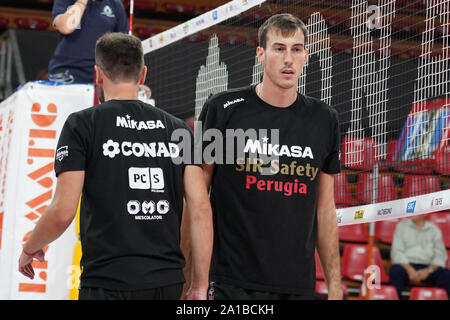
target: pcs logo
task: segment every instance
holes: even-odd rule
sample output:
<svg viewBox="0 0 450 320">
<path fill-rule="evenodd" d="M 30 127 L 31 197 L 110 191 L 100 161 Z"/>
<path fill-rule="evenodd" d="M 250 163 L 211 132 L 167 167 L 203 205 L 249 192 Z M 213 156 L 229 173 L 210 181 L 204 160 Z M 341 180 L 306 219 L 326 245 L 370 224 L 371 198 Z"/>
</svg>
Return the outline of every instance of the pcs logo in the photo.
<svg viewBox="0 0 450 320">
<path fill-rule="evenodd" d="M 129 181 L 129 185 L 131 189 L 136 189 L 147 190 L 151 189 L 152 192 L 164 192 L 164 186 L 165 188 L 163 172 L 161 168 L 142 168 L 132 167 L 128 169 Z"/>
</svg>

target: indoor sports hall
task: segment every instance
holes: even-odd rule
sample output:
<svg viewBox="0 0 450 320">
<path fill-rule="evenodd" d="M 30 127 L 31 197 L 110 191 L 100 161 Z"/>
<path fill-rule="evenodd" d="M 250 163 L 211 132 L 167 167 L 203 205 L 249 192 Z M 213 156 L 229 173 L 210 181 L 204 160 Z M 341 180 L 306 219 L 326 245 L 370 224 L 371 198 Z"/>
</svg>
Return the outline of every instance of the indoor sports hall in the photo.
<svg viewBox="0 0 450 320">
<path fill-rule="evenodd" d="M 445 268 L 450 269 L 450 11 L 450 0 L 133 0 L 122 0 L 123 7 L 129 23 L 128 32 L 141 40 L 148 72 L 145 85 L 152 93 L 140 92 L 140 99 L 185 121 L 192 129 L 208 97 L 226 90 L 259 84 L 264 70 L 256 57 L 258 29 L 267 18 L 277 13 L 290 13 L 300 18 L 308 28 L 306 45 L 310 57 L 298 81 L 298 93 L 322 100 L 336 110 L 339 118 L 341 172 L 334 175 L 334 195 L 339 232 L 340 265 L 344 300 L 448 300 L 447 290 L 426 281 L 407 281 L 400 294 L 390 281 L 394 233 L 399 222 L 426 214 L 426 223 L 434 224 L 440 231 L 447 256 Z M 60 37 L 53 25 L 52 16 L 53 0 L 0 0 L 0 299 L 51 300 L 77 300 L 81 253 L 78 220 L 56 241 L 45 248 L 47 260 L 32 262 L 36 275 L 32 281 L 17 272 L 17 263 L 22 247 L 53 196 L 56 180 L 53 162 L 65 153 L 55 147 L 68 114 L 99 104 L 99 98 L 93 81 L 85 82 L 49 80 L 48 67 Z M 316 254 L 316 300 L 327 300 L 327 288 L 319 259 Z M 186 239 L 182 239 L 186 257 L 190 254 Z M 185 274 L 188 279 L 190 270 L 186 267 Z"/>
</svg>

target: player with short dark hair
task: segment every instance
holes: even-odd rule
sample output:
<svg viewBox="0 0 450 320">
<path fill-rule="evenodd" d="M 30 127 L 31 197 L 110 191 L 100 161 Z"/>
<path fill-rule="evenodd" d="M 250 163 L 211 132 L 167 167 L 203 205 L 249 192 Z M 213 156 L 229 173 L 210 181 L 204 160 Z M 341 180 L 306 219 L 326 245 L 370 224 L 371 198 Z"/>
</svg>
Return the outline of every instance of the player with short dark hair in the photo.
<svg viewBox="0 0 450 320">
<path fill-rule="evenodd" d="M 82 248 L 80 287 L 79 299 L 179 299 L 185 279 L 183 273 L 185 262 L 180 246 L 180 230 L 184 196 L 190 213 L 191 244 L 193 277 L 186 299 L 205 299 L 208 286 L 208 274 L 212 244 L 212 214 L 201 167 L 188 161 L 178 164 L 177 158 L 187 159 L 181 151 L 191 148 L 193 144 L 181 146 L 170 138 L 173 132 L 180 129 L 185 130 L 192 136 L 190 129 L 183 121 L 161 110 L 137 100 L 139 85 L 144 82 L 147 70 L 143 63 L 143 54 L 140 39 L 119 32 L 103 35 L 96 43 L 96 81 L 103 89 L 106 102 L 71 114 L 65 122 L 58 143 L 55 160 L 55 169 L 57 181 L 54 197 L 25 244 L 19 260 L 19 271 L 30 278 L 35 277 L 31 263 L 34 257 L 43 261 L 44 254 L 43 248 L 62 234 L 74 219 L 81 193 L 80 216 L 80 233 Z"/>
</svg>

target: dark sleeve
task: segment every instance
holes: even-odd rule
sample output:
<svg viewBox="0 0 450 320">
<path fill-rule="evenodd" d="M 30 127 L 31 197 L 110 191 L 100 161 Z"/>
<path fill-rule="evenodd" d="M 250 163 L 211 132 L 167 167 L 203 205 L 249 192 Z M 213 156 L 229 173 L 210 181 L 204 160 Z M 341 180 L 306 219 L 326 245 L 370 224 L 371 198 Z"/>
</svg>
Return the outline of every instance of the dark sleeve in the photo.
<svg viewBox="0 0 450 320">
<path fill-rule="evenodd" d="M 114 31 L 117 32 L 128 33 L 129 27 L 128 18 L 124 7 L 121 1 L 116 1 L 117 7 L 116 5 L 117 19 L 116 25 Z"/>
<path fill-rule="evenodd" d="M 224 118 L 223 109 L 219 108 L 214 101 L 214 95 L 206 101 L 200 114 L 198 118 L 198 121 L 195 127 L 195 131 L 196 147 L 200 147 L 203 152 L 207 146 L 213 142 L 213 141 L 208 140 L 211 135 L 216 136 L 213 134 L 208 134 L 207 131 L 210 130 L 215 129 L 220 131 L 223 136 L 224 132 Z M 201 144 L 199 144 L 200 134 L 202 135 Z"/>
<path fill-rule="evenodd" d="M 331 131 L 329 153 L 326 158 L 322 167 L 322 171 L 328 174 L 335 174 L 341 172 L 340 159 L 340 134 L 339 125 L 338 114 L 336 110 L 329 107 L 331 114 L 331 124 L 330 122 Z"/>
<path fill-rule="evenodd" d="M 79 116 L 75 114 L 71 114 L 66 121 L 61 132 L 58 142 L 55 155 L 55 172 L 58 177 L 59 173 L 66 171 L 78 171 L 86 169 L 86 162 L 88 146 L 88 137 L 90 136 L 85 123 L 80 120 Z"/>
<path fill-rule="evenodd" d="M 74 4 L 75 2 L 75 0 L 55 0 L 53 4 L 52 13 L 52 20 L 54 20 L 58 15 L 63 14 L 67 11 L 68 7 Z"/>
<path fill-rule="evenodd" d="M 214 143 L 214 137 L 217 135 L 211 133 L 211 131 L 208 134 L 208 130 L 216 130 L 220 131 L 220 134 L 223 138 L 224 128 L 223 124 L 224 120 L 224 115 L 220 113 L 221 109 L 218 108 L 211 96 L 205 103 L 201 112 L 199 116 L 198 121 L 195 127 L 195 146 L 197 153 L 201 149 L 203 161 L 209 163 L 214 162 L 219 163 L 215 157 L 220 155 L 212 154 L 210 155 L 209 151 L 205 153 L 205 150 L 209 145 Z M 219 135 L 219 132 L 215 133 Z M 210 158 L 213 157 L 214 159 Z"/>
</svg>

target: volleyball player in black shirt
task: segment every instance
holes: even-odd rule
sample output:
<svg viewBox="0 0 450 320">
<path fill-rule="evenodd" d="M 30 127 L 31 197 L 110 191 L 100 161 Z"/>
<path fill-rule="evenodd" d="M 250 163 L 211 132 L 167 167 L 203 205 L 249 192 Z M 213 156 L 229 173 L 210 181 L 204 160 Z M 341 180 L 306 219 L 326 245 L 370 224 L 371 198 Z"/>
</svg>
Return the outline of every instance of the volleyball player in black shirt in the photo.
<svg viewBox="0 0 450 320">
<path fill-rule="evenodd" d="M 256 129 L 257 137 L 246 137 L 243 144 L 235 143 L 232 149 L 228 149 L 229 141 L 225 142 L 227 157 L 231 151 L 235 156 L 231 163 L 220 164 L 217 160 L 215 164 L 204 163 L 207 185 L 211 187 L 214 227 L 214 245 L 211 272 L 211 280 L 215 282 L 210 291 L 214 299 L 313 299 L 315 288 L 315 251 L 316 245 L 329 291 L 329 299 L 342 299 L 342 293 L 340 275 L 337 220 L 334 199 L 334 173 L 340 172 L 339 149 L 340 138 L 337 112 L 322 101 L 296 93 L 298 80 L 307 59 L 308 52 L 305 46 L 306 28 L 300 20 L 290 14 L 281 14 L 270 17 L 260 29 L 257 56 L 264 68 L 263 81 L 257 85 L 216 94 L 206 102 L 200 117 L 203 133 L 212 128 L 220 130 L 227 139 L 240 129 L 245 133 Z"/>
<path fill-rule="evenodd" d="M 82 248 L 80 287 L 79 299 L 179 299 L 185 279 L 183 273 L 185 262 L 180 246 L 180 229 L 184 195 L 190 212 L 192 257 L 193 278 L 186 299 L 206 299 L 212 240 L 212 215 L 201 167 L 178 161 L 184 155 L 182 146 L 171 140 L 172 132 L 181 129 L 193 135 L 184 122 L 163 111 L 137 100 L 139 85 L 143 83 L 146 75 L 141 42 L 135 37 L 118 33 L 112 33 L 99 38 L 96 48 L 96 81 L 103 88 L 106 102 L 70 115 L 66 121 L 60 136 L 55 157 L 55 171 L 58 178 L 54 198 L 26 243 L 19 261 L 19 270 L 31 278 L 35 275 L 31 263 L 33 258 L 43 259 L 43 248 L 64 232 L 75 216 L 79 198 L 81 193 L 80 222 L 80 233 Z M 185 144 L 184 149 L 193 147 Z"/>
</svg>

